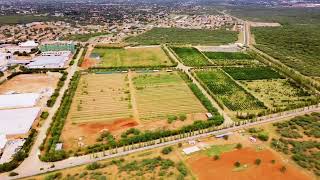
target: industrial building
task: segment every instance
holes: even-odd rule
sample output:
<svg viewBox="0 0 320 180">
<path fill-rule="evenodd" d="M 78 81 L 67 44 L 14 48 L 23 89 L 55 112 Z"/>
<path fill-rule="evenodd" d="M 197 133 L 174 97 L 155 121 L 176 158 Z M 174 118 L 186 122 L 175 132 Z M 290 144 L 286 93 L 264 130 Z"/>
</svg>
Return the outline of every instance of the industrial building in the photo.
<svg viewBox="0 0 320 180">
<path fill-rule="evenodd" d="M 28 93 L 24 94 L 14 94 L 4 95 L 0 95 L 0 110 L 2 109 L 6 109 L 21 108 L 32 107 L 36 106 L 36 105 L 40 98 L 40 94 L 32 93 Z"/>
<path fill-rule="evenodd" d="M 12 53 L 17 52 L 22 53 L 24 52 L 29 53 L 33 50 L 31 49 L 35 49 L 37 48 L 39 44 L 34 41 L 25 41 L 27 42 L 22 42 L 17 45 L 13 44 L 9 44 L 3 45 L 0 47 L 0 51 L 3 52 L 8 52 Z"/>
<path fill-rule="evenodd" d="M 47 41 L 49 42 L 45 42 L 41 43 L 40 47 L 39 48 L 41 52 L 54 51 L 71 51 L 73 54 L 76 50 L 76 46 L 74 42 L 70 41 Z"/>
<path fill-rule="evenodd" d="M 28 133 L 32 126 L 35 120 L 39 117 L 41 109 L 40 107 L 33 107 L 29 108 L 11 109 L 0 110 L 0 118 L 1 116 L 0 122 L 1 126 L 0 127 L 0 134 L 8 136 L 14 136 L 25 135 Z"/>
<path fill-rule="evenodd" d="M 69 60 L 70 56 L 69 54 L 61 54 L 63 55 L 55 56 L 38 56 L 33 59 L 33 62 L 32 62 L 26 66 L 27 68 L 32 69 L 41 69 L 45 68 L 48 69 L 60 68 L 64 68 L 65 66 L 67 61 Z"/>
</svg>

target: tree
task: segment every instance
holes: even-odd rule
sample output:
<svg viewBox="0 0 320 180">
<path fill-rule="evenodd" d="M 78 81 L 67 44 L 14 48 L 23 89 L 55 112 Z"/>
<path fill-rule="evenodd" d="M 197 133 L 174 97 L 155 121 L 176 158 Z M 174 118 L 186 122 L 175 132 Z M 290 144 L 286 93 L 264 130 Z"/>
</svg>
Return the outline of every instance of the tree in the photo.
<svg viewBox="0 0 320 180">
<path fill-rule="evenodd" d="M 187 117 L 185 114 L 180 114 L 179 116 L 179 120 L 184 121 L 188 118 Z"/>
<path fill-rule="evenodd" d="M 237 160 L 234 164 L 235 167 L 240 167 L 241 165 L 242 164 L 238 161 Z"/>
<path fill-rule="evenodd" d="M 287 169 L 285 168 L 287 167 L 283 166 L 280 168 L 280 172 L 285 173 Z"/>
<path fill-rule="evenodd" d="M 168 154 L 172 152 L 173 148 L 171 146 L 163 148 L 161 152 L 163 153 L 161 154 Z"/>
<path fill-rule="evenodd" d="M 274 164 L 275 164 L 276 161 L 275 160 L 271 160 L 271 163 Z"/>
<path fill-rule="evenodd" d="M 262 161 L 260 160 L 262 159 L 256 159 L 255 162 L 256 165 L 260 165 Z"/>
<path fill-rule="evenodd" d="M 182 147 L 182 143 L 178 143 L 178 147 L 181 148 Z"/>
<path fill-rule="evenodd" d="M 214 158 L 214 160 L 219 160 L 220 158 L 220 156 L 219 155 L 215 155 Z"/>
<path fill-rule="evenodd" d="M 239 142 L 236 146 L 237 149 L 241 149 L 242 148 L 242 144 L 240 143 Z"/>
</svg>

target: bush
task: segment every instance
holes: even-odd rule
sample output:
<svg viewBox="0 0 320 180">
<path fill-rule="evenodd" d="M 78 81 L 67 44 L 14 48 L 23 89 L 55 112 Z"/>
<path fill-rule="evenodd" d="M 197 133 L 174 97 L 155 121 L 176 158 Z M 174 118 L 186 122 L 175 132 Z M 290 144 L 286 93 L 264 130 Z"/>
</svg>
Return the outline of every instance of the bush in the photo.
<svg viewBox="0 0 320 180">
<path fill-rule="evenodd" d="M 280 168 L 280 172 L 285 173 L 287 169 L 285 168 L 287 167 L 283 166 Z"/>
<path fill-rule="evenodd" d="M 262 161 L 260 160 L 262 159 L 256 159 L 255 162 L 256 165 L 260 165 Z"/>
<path fill-rule="evenodd" d="M 257 137 L 259 138 L 257 139 L 260 139 L 262 141 L 268 141 L 269 137 L 268 134 L 264 133 L 259 133 Z"/>
<path fill-rule="evenodd" d="M 40 117 L 45 120 L 46 119 L 48 118 L 49 114 L 47 111 L 43 111 L 45 112 L 42 112 Z"/>
<path fill-rule="evenodd" d="M 173 115 L 168 115 L 168 121 L 174 121 L 178 119 L 177 116 Z"/>
<path fill-rule="evenodd" d="M 242 144 L 240 143 L 239 142 L 236 146 L 237 149 L 241 149 L 242 148 Z"/>
<path fill-rule="evenodd" d="M 276 161 L 275 160 L 271 160 L 271 163 L 274 164 L 275 164 Z"/>
<path fill-rule="evenodd" d="M 177 166 L 178 171 L 184 176 L 187 176 L 188 172 L 186 166 L 181 162 L 179 162 Z"/>
<path fill-rule="evenodd" d="M 182 147 L 182 143 L 178 143 L 178 147 L 181 148 Z"/>
<path fill-rule="evenodd" d="M 235 167 L 240 167 L 241 165 L 242 164 L 238 161 L 237 160 L 234 164 Z"/>
<path fill-rule="evenodd" d="M 187 119 L 187 116 L 185 114 L 181 114 L 180 116 L 179 114 L 179 120 L 183 121 Z"/>
<path fill-rule="evenodd" d="M 94 170 L 98 169 L 102 167 L 100 163 L 94 162 L 94 163 L 87 165 L 86 168 L 88 170 Z"/>
<path fill-rule="evenodd" d="M 220 158 L 220 156 L 219 155 L 215 155 L 214 158 L 214 160 L 219 160 Z"/>
<path fill-rule="evenodd" d="M 172 152 L 173 148 L 171 146 L 163 148 L 161 152 L 163 153 L 161 154 L 168 154 Z"/>
</svg>

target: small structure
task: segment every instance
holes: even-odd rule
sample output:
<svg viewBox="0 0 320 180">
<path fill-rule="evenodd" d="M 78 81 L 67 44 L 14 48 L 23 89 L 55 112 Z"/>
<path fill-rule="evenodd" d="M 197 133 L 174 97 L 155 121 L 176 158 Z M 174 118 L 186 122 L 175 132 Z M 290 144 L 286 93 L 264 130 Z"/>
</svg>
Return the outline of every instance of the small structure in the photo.
<svg viewBox="0 0 320 180">
<path fill-rule="evenodd" d="M 257 139 L 253 137 L 249 137 L 249 140 L 254 143 L 258 140 Z"/>
<path fill-rule="evenodd" d="M 191 145 L 195 145 L 196 143 L 196 141 L 194 140 L 190 140 L 188 143 Z"/>
<path fill-rule="evenodd" d="M 191 146 L 193 147 L 184 148 L 183 150 L 184 154 L 188 155 L 195 152 L 200 151 L 200 148 L 196 146 Z"/>
<path fill-rule="evenodd" d="M 217 138 L 223 138 L 224 136 L 228 136 L 234 134 L 232 132 L 229 132 L 222 134 L 214 136 Z"/>
<path fill-rule="evenodd" d="M 12 94 L 0 95 L 0 110 L 3 109 L 20 108 L 33 107 L 36 105 L 40 98 L 40 94 L 32 93 L 26 93 L 24 94 Z"/>
<path fill-rule="evenodd" d="M 12 54 L 10 53 L 0 53 L 0 71 L 4 72 L 5 70 L 6 72 L 7 68 L 9 62 L 12 58 Z"/>
<path fill-rule="evenodd" d="M 207 118 L 209 119 L 213 118 L 213 115 L 210 113 L 206 113 Z"/>
<path fill-rule="evenodd" d="M 57 143 L 55 147 L 56 152 L 57 151 L 62 150 L 63 146 L 63 143 Z"/>
</svg>

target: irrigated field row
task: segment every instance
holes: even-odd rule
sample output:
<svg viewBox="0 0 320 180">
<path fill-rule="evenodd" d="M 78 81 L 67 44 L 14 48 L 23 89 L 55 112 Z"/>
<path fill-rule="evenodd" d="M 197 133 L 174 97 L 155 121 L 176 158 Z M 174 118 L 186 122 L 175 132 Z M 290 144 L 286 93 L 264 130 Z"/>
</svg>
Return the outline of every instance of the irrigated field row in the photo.
<svg viewBox="0 0 320 180">
<path fill-rule="evenodd" d="M 70 120 L 76 123 L 79 122 L 83 123 L 88 122 L 99 121 L 97 120 L 106 121 L 113 121 L 117 119 L 129 118 L 132 114 L 132 110 L 130 108 L 129 96 L 125 79 L 126 75 L 122 74 L 104 75 L 88 74 L 90 75 L 83 75 L 79 83 L 74 101 L 72 104 L 69 116 Z"/>
<path fill-rule="evenodd" d="M 277 72 L 268 67 L 262 66 L 256 66 L 254 67 L 226 67 L 222 69 L 229 74 L 233 79 L 238 80 L 251 80 L 270 79 L 276 79 L 285 78 Z"/>
<path fill-rule="evenodd" d="M 177 73 L 171 73 L 169 74 L 158 74 L 146 75 L 142 74 L 138 75 L 134 78 L 134 82 L 136 89 L 138 109 L 141 120 L 153 120 L 158 118 L 165 119 L 169 115 L 189 114 L 196 113 L 202 113 L 206 112 L 205 108 L 201 104 L 199 100 L 195 97 L 189 88 Z"/>
</svg>

